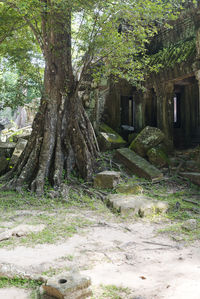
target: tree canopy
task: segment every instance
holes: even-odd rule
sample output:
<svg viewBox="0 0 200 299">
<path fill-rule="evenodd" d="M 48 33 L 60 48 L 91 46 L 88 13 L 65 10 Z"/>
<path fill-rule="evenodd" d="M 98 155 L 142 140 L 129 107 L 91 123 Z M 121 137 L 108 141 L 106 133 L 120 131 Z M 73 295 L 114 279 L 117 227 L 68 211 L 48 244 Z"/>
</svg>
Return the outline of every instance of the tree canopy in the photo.
<svg viewBox="0 0 200 299">
<path fill-rule="evenodd" d="M 32 0 L 28 1 L 24 0 L 2 0 L 0 4 L 0 56 L 6 58 L 8 63 L 18 69 L 19 72 L 26 76 L 32 77 L 32 80 L 37 82 L 39 78 L 35 78 L 38 73 L 39 66 L 34 64 L 32 59 L 35 54 L 36 56 L 44 50 L 44 41 L 42 37 L 42 16 L 51 14 L 54 11 L 62 10 L 71 14 L 72 29 L 71 36 L 72 58 L 73 68 L 77 78 L 81 77 L 81 73 L 85 72 L 88 66 L 93 67 L 94 75 L 96 79 L 103 74 L 108 77 L 112 74 L 116 79 L 120 77 L 136 82 L 142 80 L 145 69 L 148 69 L 148 57 L 146 54 L 146 45 L 154 34 L 157 33 L 158 25 L 165 25 L 169 19 L 174 19 L 177 13 L 176 9 L 180 6 L 180 1 L 146 0 L 136 1 L 132 0 L 124 1 L 68 1 L 64 0 L 50 1 Z M 51 26 L 50 22 L 47 22 L 47 26 Z"/>
</svg>

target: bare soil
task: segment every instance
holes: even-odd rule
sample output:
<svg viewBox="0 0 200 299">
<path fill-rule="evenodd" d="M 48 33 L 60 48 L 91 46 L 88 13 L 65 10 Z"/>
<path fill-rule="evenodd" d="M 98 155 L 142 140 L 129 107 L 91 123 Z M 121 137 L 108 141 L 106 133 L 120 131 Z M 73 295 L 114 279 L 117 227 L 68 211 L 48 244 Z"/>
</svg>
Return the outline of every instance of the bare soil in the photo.
<svg viewBox="0 0 200 299">
<path fill-rule="evenodd" d="M 124 219 L 115 215 L 107 217 L 94 211 L 82 210 L 73 210 L 75 217 L 84 217 L 93 223 L 85 228 L 78 230 L 76 234 L 66 240 L 58 242 L 55 244 L 41 244 L 34 247 L 17 246 L 11 249 L 7 248 L 0 248 L 0 259 L 1 263 L 11 263 L 17 266 L 24 267 L 36 273 L 41 273 L 54 274 L 68 270 L 79 269 L 81 273 L 91 277 L 94 294 L 94 299 L 107 297 L 101 297 L 101 289 L 100 285 L 112 285 L 130 288 L 130 294 L 123 294 L 118 297 L 108 297 L 106 298 L 141 299 L 200 299 L 200 239 L 190 244 L 186 244 L 183 240 L 179 241 L 173 240 L 167 233 L 158 233 L 159 230 L 164 228 L 170 224 L 170 220 L 156 218 L 152 221 L 138 218 Z M 26 299 L 30 298 L 30 291 L 14 288 L 8 289 L 0 289 L 0 299 Z M 19 221 L 23 224 L 23 212 Z"/>
</svg>

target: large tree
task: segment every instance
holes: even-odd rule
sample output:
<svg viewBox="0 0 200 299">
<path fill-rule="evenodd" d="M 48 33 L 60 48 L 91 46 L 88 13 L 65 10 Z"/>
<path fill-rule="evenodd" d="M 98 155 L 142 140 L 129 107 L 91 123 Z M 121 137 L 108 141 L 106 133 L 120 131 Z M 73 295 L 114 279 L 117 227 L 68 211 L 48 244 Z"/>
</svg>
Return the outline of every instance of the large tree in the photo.
<svg viewBox="0 0 200 299">
<path fill-rule="evenodd" d="M 34 121 L 32 135 L 24 152 L 16 166 L 2 178 L 8 181 L 7 187 L 15 189 L 25 184 L 40 195 L 43 191 L 45 179 L 48 179 L 55 188 L 59 187 L 64 172 L 69 172 L 71 168 L 75 167 L 81 176 L 86 179 L 92 176 L 97 150 L 92 126 L 78 96 L 78 92 L 85 74 L 91 69 L 94 74 L 94 80 L 98 80 L 101 75 L 108 76 L 112 75 L 114 79 L 123 77 L 136 83 L 142 80 L 144 72 L 148 65 L 148 58 L 145 47 L 149 40 L 157 31 L 156 24 L 165 22 L 167 18 L 174 16 L 171 3 L 160 0 L 122 0 L 118 1 L 66 0 L 1 0 L 0 12 L 5 10 L 12 14 L 20 25 L 28 26 L 34 35 L 35 41 L 39 45 L 45 61 L 44 84 L 44 89 L 39 110 Z M 2 43 L 10 41 L 15 34 L 9 34 L 8 38 L 3 35 Z M 17 26 L 11 24 L 8 28 L 14 30 Z"/>
</svg>

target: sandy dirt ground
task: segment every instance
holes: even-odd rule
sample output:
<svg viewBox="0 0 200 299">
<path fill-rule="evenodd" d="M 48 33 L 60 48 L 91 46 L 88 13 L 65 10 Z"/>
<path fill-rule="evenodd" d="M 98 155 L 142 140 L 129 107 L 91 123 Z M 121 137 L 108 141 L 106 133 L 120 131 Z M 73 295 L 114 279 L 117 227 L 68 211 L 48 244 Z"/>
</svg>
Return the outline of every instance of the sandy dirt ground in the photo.
<svg viewBox="0 0 200 299">
<path fill-rule="evenodd" d="M 200 241 L 196 241 L 192 244 L 186 244 L 182 241 L 177 242 L 171 238 L 165 233 L 158 233 L 158 231 L 170 223 L 158 222 L 151 222 L 147 220 L 132 220 L 124 222 L 114 221 L 104 221 L 103 217 L 93 213 L 85 212 L 85 217 L 94 222 L 91 226 L 82 230 L 72 237 L 63 243 L 39 245 L 32 248 L 28 247 L 19 246 L 9 250 L 5 248 L 0 248 L 0 259 L 1 263 L 11 263 L 17 266 L 21 266 L 36 273 L 41 273 L 50 269 L 61 269 L 61 272 L 70 269 L 79 269 L 82 274 L 89 275 L 92 280 L 92 286 L 98 289 L 98 285 L 113 285 L 127 287 L 131 289 L 131 293 L 122 298 L 139 299 L 200 299 Z M 28 299 L 30 295 L 27 291 L 11 288 L 11 289 L 0 289 L 0 299 Z"/>
</svg>

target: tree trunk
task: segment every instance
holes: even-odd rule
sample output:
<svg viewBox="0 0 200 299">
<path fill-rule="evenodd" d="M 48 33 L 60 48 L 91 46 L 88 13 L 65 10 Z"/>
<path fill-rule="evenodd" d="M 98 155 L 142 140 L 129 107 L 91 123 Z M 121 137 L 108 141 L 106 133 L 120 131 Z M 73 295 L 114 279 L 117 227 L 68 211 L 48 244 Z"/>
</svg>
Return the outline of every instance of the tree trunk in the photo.
<svg viewBox="0 0 200 299">
<path fill-rule="evenodd" d="M 45 60 L 44 91 L 39 110 L 33 123 L 33 129 L 32 134 L 25 150 L 14 168 L 1 179 L 10 180 L 5 186 L 10 189 L 16 189 L 21 188 L 25 184 L 39 195 L 43 193 L 45 181 L 47 178 L 55 188 L 58 188 L 61 182 L 63 174 L 63 170 L 68 173 L 74 166 L 82 177 L 87 179 L 92 176 L 94 165 L 94 159 L 96 155 L 96 149 L 94 140 L 93 129 L 81 102 L 77 96 L 78 92 L 76 86 L 73 74 L 71 60 L 71 25 L 70 12 L 67 13 L 59 8 L 57 8 L 49 15 L 44 15 L 42 21 L 44 46 L 43 51 Z M 69 164 L 73 161 L 73 166 Z"/>
</svg>

